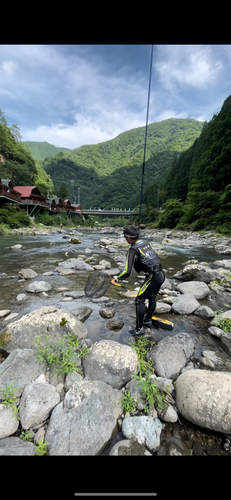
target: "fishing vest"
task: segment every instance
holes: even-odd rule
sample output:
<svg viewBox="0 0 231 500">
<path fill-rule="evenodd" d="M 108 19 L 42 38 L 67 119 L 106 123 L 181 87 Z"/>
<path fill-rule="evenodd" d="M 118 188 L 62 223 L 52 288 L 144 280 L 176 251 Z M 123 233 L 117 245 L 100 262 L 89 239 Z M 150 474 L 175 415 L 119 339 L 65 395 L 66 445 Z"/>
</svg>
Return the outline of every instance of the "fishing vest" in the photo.
<svg viewBox="0 0 231 500">
<path fill-rule="evenodd" d="M 132 244 L 132 248 L 136 250 L 137 258 L 134 267 L 139 273 L 141 269 L 146 271 L 150 271 L 154 268 L 153 267 L 159 264 L 160 264 L 160 260 L 158 256 L 152 248 L 149 242 L 148 241 L 139 239 L 136 242 Z M 141 265 L 138 264 L 140 263 Z"/>
</svg>

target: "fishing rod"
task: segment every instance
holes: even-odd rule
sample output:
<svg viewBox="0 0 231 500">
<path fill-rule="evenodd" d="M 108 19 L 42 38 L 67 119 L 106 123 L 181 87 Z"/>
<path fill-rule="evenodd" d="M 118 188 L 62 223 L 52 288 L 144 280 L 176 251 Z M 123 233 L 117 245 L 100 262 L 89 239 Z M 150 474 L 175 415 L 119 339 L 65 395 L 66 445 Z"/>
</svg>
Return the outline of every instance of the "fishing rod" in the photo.
<svg viewBox="0 0 231 500">
<path fill-rule="evenodd" d="M 144 176 L 145 162 L 146 148 L 147 134 L 148 122 L 149 106 L 150 97 L 151 81 L 152 69 L 153 49 L 153 44 L 151 47 L 151 51 L 150 70 L 149 79 L 148 98 L 147 106 L 146 123 L 145 137 L 144 148 L 144 152 L 143 163 L 142 174 L 141 189 L 140 200 L 139 217 L 139 221 L 138 226 L 140 226 L 141 218 L 141 209 L 142 205 L 143 189 Z"/>
</svg>

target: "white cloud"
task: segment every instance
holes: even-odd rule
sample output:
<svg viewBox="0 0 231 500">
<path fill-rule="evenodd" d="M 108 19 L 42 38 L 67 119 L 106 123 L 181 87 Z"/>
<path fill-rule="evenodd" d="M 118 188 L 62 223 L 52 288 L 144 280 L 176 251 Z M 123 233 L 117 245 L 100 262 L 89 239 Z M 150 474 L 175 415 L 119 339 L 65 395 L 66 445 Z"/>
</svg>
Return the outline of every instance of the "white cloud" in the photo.
<svg viewBox="0 0 231 500">
<path fill-rule="evenodd" d="M 177 84 L 181 86 L 181 87 L 185 85 L 196 89 L 205 88 L 212 85 L 221 73 L 223 66 L 218 54 L 213 50 L 213 46 L 205 46 L 182 45 L 180 46 L 175 45 L 171 46 L 160 46 L 160 54 L 161 60 L 156 63 L 155 67 L 161 78 L 163 84 L 169 89 L 173 88 Z"/>
<path fill-rule="evenodd" d="M 10 76 L 12 76 L 14 74 L 18 67 L 18 63 L 14 61 L 5 61 L 2 63 L 2 67 L 6 74 Z"/>
</svg>

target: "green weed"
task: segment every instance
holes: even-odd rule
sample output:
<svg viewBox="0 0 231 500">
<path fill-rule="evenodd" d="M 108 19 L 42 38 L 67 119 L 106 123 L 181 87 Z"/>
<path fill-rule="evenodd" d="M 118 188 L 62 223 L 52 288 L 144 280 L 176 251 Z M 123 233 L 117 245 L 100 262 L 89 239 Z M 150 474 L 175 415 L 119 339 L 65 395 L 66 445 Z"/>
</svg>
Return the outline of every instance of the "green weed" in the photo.
<svg viewBox="0 0 231 500">
<path fill-rule="evenodd" d="M 76 338 L 72 335 L 68 333 L 63 336 L 57 343 L 52 343 L 47 335 L 43 336 L 36 337 L 38 359 L 42 362 L 46 362 L 50 367 L 55 364 L 61 366 L 55 370 L 61 374 L 68 374 L 74 371 L 79 372 L 75 361 L 73 361 L 73 356 L 77 354 L 77 357 L 85 359 L 86 355 L 90 350 L 85 346 L 81 347 L 80 345 L 80 340 Z"/>
<path fill-rule="evenodd" d="M 141 377 L 134 377 L 138 379 L 138 384 L 141 385 L 141 393 L 143 398 L 147 401 L 147 405 L 144 410 L 146 413 L 149 409 L 154 408 L 155 404 L 161 409 L 165 409 L 164 396 L 160 391 L 158 387 L 157 382 L 153 379 L 150 378 L 150 374 L 147 374 L 145 380 Z"/>
<path fill-rule="evenodd" d="M 36 455 L 41 456 L 45 455 L 46 453 L 46 448 L 49 443 L 47 442 L 44 443 L 44 435 L 41 440 L 38 443 L 36 449 L 35 447 L 35 451 Z"/>
<path fill-rule="evenodd" d="M 122 409 L 124 413 L 129 412 L 129 413 L 133 413 L 136 409 L 136 405 L 135 404 L 137 403 L 136 399 L 130 396 L 130 391 L 125 391 L 124 394 L 123 398 L 121 399 Z"/>
</svg>

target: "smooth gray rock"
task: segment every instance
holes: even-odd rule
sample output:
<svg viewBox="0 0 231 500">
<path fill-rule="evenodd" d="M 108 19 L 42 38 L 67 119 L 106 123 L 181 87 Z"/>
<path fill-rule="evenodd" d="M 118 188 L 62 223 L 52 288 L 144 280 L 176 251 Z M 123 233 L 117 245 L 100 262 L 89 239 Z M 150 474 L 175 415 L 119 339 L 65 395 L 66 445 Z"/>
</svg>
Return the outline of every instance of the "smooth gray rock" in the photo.
<svg viewBox="0 0 231 500">
<path fill-rule="evenodd" d="M 0 456 L 31 456 L 35 455 L 35 450 L 36 446 L 31 442 L 25 441 L 17 437 L 6 437 L 8 438 L 1 439 L 0 442 Z"/>
<path fill-rule="evenodd" d="M 183 294 L 188 293 L 193 294 L 195 298 L 199 300 L 204 298 L 208 296 L 210 292 L 209 288 L 206 283 L 204 283 L 200 281 L 189 281 L 187 282 L 181 283 L 176 286 L 176 290 L 180 291 Z"/>
<path fill-rule="evenodd" d="M 48 282 L 42 281 L 35 281 L 26 287 L 26 291 L 32 293 L 38 293 L 50 291 L 52 288 L 52 287 Z"/>
<path fill-rule="evenodd" d="M 185 293 L 175 299 L 172 305 L 172 310 L 174 313 L 183 314 L 191 314 L 195 311 L 200 307 L 199 303 L 193 295 L 189 293 Z"/>
<path fill-rule="evenodd" d="M 47 383 L 33 382 L 26 386 L 21 396 L 19 414 L 21 423 L 23 428 L 26 429 L 32 428 L 40 424 L 47 419 L 50 414 L 52 410 L 60 401 L 60 397 L 58 393 L 55 389 L 53 385 Z"/>
<path fill-rule="evenodd" d="M 171 336 L 166 337 L 157 343 L 147 354 L 147 359 L 151 358 L 156 369 L 157 375 L 161 377 L 165 377 L 171 379 L 176 379 L 181 371 L 185 366 L 190 359 L 194 352 L 195 343 L 192 337 L 186 333 L 180 333 L 170 337 Z"/>
<path fill-rule="evenodd" d="M 139 364 L 137 354 L 133 348 L 127 345 L 123 345 L 112 340 L 103 340 L 94 343 L 91 348 L 85 359 L 82 360 L 84 375 L 88 380 L 101 380 L 111 385 L 115 388 L 120 389 L 135 376 L 138 374 Z"/>
<path fill-rule="evenodd" d="M 32 269 L 28 268 L 24 268 L 19 271 L 19 275 L 23 277 L 25 279 L 35 279 L 33 278 L 37 277 L 37 273 Z"/>
<path fill-rule="evenodd" d="M 117 426 L 117 421 L 122 412 L 120 403 L 122 395 L 121 391 L 114 389 L 109 385 L 101 381 L 93 381 L 81 380 L 83 381 L 74 383 L 66 395 L 63 403 L 59 403 L 52 412 L 45 438 L 48 443 L 48 455 L 95 455 L 100 454 L 113 435 Z"/>
<path fill-rule="evenodd" d="M 19 424 L 18 418 L 17 417 L 13 412 L 13 407 L 11 406 L 10 405 L 7 409 L 7 404 L 0 404 L 0 440 L 13 434 L 17 431 Z"/>
<path fill-rule="evenodd" d="M 26 385 L 36 378 L 41 374 L 46 372 L 46 362 L 40 362 L 37 355 L 35 351 L 31 349 L 15 349 L 4 361 L 0 366 L 0 390 L 4 388 L 9 385 L 12 385 L 15 390 L 15 396 L 18 397 L 22 394 L 22 392 Z M 3 399 L 3 394 L 4 393 L 0 392 L 0 399 Z"/>
<path fill-rule="evenodd" d="M 219 432 L 231 434 L 231 376 L 221 372 L 205 370 L 199 370 L 190 370 L 186 371 L 179 376 L 176 382 L 176 404 L 179 411 L 184 418 L 196 425 Z"/>
<path fill-rule="evenodd" d="M 123 420 L 122 427 L 122 432 L 124 436 L 128 439 L 134 439 L 141 444 L 145 444 L 148 449 L 152 452 L 156 451 L 160 445 L 160 436 L 162 429 L 162 425 L 159 419 L 154 417 L 146 416 L 136 416 L 132 417 L 127 417 Z"/>
</svg>

